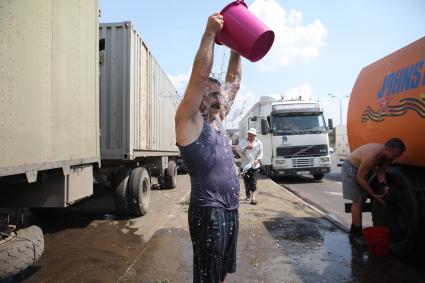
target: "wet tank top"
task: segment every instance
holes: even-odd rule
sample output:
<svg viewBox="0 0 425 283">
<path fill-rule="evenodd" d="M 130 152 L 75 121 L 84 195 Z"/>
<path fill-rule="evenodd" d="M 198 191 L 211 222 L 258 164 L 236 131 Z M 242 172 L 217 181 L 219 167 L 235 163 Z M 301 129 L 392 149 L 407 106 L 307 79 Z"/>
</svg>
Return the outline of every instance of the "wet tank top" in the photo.
<svg viewBox="0 0 425 283">
<path fill-rule="evenodd" d="M 222 207 L 228 210 L 236 209 L 239 205 L 239 182 L 233 157 L 231 146 L 220 121 L 216 121 L 219 131 L 215 130 L 206 122 L 204 122 L 200 137 L 192 143 L 184 147 L 179 146 L 182 158 L 186 166 L 191 179 L 191 186 L 190 205 L 197 207 Z"/>
</svg>

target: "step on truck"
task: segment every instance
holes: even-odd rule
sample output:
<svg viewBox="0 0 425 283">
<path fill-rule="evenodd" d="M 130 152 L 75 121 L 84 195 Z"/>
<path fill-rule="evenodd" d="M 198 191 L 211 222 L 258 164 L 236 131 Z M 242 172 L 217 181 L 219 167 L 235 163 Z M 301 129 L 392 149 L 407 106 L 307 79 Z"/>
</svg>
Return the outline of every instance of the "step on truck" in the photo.
<svg viewBox="0 0 425 283">
<path fill-rule="evenodd" d="M 240 139 L 246 138 L 248 129 L 253 127 L 257 129 L 257 137 L 263 144 L 263 158 L 261 162 L 261 168 L 266 175 L 273 176 L 312 175 L 316 181 L 324 178 L 324 174 L 330 172 L 329 138 L 323 115 L 323 111 L 319 103 L 314 101 L 292 100 L 277 99 L 267 96 L 263 96 L 248 112 L 239 124 L 240 134 Z"/>
<path fill-rule="evenodd" d="M 352 151 L 364 144 L 371 143 L 384 143 L 389 139 L 395 137 L 400 138 L 406 144 L 406 152 L 386 171 L 390 192 L 387 200 L 388 205 L 384 208 L 375 202 L 372 203 L 372 215 L 374 225 L 384 225 L 389 227 L 390 233 L 389 247 L 392 252 L 404 256 L 418 255 L 423 258 L 425 231 L 425 68 L 425 37 L 416 41 L 369 65 L 363 68 L 358 76 L 353 88 L 349 103 L 347 117 L 347 129 L 349 145 Z M 377 179 L 371 178 L 371 185 Z"/>
<path fill-rule="evenodd" d="M 151 185 L 167 188 L 176 188 L 176 163 L 178 152 L 175 142 L 174 119 L 176 90 L 131 22 L 125 22 L 99 25 L 99 8 L 97 0 L 57 1 L 26 1 L 2 1 L 0 9 L 1 23 L 0 62 L 0 281 L 28 268 L 41 257 L 44 247 L 43 233 L 39 227 L 27 224 L 28 211 L 41 215 L 70 206 L 94 194 L 94 182 L 110 190 L 114 197 L 116 214 L 128 217 L 140 216 L 148 212 Z"/>
</svg>

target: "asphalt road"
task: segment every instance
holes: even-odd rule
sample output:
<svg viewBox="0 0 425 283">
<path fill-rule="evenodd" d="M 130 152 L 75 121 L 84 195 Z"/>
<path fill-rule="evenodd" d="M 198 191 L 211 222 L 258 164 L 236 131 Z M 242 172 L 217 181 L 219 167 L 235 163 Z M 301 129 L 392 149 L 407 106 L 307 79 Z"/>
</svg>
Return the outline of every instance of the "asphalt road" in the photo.
<svg viewBox="0 0 425 283">
<path fill-rule="evenodd" d="M 334 219 L 339 224 L 340 224 L 348 230 L 351 224 L 351 214 L 344 212 L 344 203 L 348 203 L 351 201 L 344 200 L 342 197 L 342 186 L 340 173 L 342 168 L 337 166 L 338 162 L 335 153 L 331 157 L 332 166 L 331 169 L 331 173 L 325 175 L 324 179 L 320 181 L 316 181 L 310 176 L 300 176 L 275 178 L 274 181 L 275 181 L 306 201 L 323 211 L 330 219 Z M 367 227 L 372 226 L 372 218 L 370 213 L 363 213 L 363 227 Z"/>
<path fill-rule="evenodd" d="M 55 218 L 40 220 L 36 222 L 45 232 L 45 251 L 40 260 L 27 272 L 15 278 L 9 282 L 147 282 L 151 283 L 192 282 L 192 249 L 187 222 L 188 196 L 190 188 L 189 176 L 178 176 L 178 187 L 173 190 L 152 190 L 149 213 L 142 217 L 131 219 L 115 218 L 112 201 L 107 195 L 91 199 L 71 209 L 65 214 Z M 237 272 L 229 275 L 226 282 L 402 282 L 422 282 L 425 277 L 424 268 L 407 266 L 393 256 L 383 257 L 373 256 L 351 243 L 346 233 L 334 225 L 312 206 L 269 179 L 260 177 L 258 183 L 258 205 L 249 204 L 241 193 L 239 215 L 240 221 L 237 256 Z M 312 190 L 336 184 L 332 181 L 314 182 L 310 180 L 284 185 L 290 187 L 305 187 Z"/>
</svg>

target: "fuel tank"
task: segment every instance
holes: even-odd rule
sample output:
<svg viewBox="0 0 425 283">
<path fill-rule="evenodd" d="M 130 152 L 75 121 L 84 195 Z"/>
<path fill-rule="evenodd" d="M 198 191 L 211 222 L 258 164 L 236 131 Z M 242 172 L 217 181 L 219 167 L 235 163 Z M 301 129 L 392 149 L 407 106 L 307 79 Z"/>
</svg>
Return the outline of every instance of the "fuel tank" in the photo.
<svg viewBox="0 0 425 283">
<path fill-rule="evenodd" d="M 401 139 L 406 145 L 406 152 L 397 160 L 398 164 L 421 166 L 425 166 L 425 68 L 424 64 L 425 58 L 425 36 L 418 40 L 363 68 L 356 81 L 350 98 L 347 117 L 347 124 L 348 138 L 351 152 L 363 144 L 372 143 L 385 143 L 389 138 L 396 137 Z"/>
</svg>

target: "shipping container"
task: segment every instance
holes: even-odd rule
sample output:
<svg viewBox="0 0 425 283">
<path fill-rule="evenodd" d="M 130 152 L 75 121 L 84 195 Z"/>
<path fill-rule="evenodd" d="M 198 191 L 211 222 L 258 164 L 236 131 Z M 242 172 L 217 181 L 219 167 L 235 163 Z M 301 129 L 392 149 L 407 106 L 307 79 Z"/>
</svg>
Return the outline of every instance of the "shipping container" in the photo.
<svg viewBox="0 0 425 283">
<path fill-rule="evenodd" d="M 100 53 L 100 78 L 101 154 L 102 159 L 127 159 L 131 160 L 145 156 L 163 156 L 178 155 L 178 150 L 175 144 L 174 118 L 177 106 L 176 102 L 177 92 L 167 75 L 161 68 L 131 22 L 123 22 L 119 23 L 100 23 L 99 36 L 100 40 L 105 47 Z"/>
<path fill-rule="evenodd" d="M 0 262 L 9 264 L 0 270 L 0 280 L 28 268 L 42 255 L 43 232 L 35 225 L 27 229 L 22 216 L 29 211 L 38 216 L 49 215 L 95 193 L 94 182 L 98 185 L 102 194 L 108 189 L 113 193 L 116 214 L 123 216 L 142 216 L 148 212 L 151 186 L 156 185 L 171 189 L 176 187 L 177 161 L 178 152 L 175 142 L 174 118 L 176 110 L 177 93 L 171 82 L 130 22 L 98 25 L 99 10 L 97 0 L 0 1 L 0 198 Z M 39 244 L 32 247 L 28 244 L 23 253 L 18 234 Z"/>
<path fill-rule="evenodd" d="M 26 208 L 65 207 L 93 194 L 93 167 L 100 164 L 98 71 L 98 0 L 52 0 L 36 1 L 30 0 L 10 1 L 0 0 L 0 219 L 0 281 L 28 268 L 40 258 L 44 248 L 43 232 L 38 226 L 30 226 L 24 220 L 24 215 L 28 215 Z"/>
<path fill-rule="evenodd" d="M 1 192 L 0 205 L 10 207 L 46 206 L 63 207 L 92 194 L 93 190 L 92 186 L 77 186 L 78 183 L 92 184 L 92 164 L 100 164 L 99 127 L 98 64 L 98 1 L 63 1 L 37 1 L 3 1 L 0 11 L 2 21 L 0 51 L 1 60 L 0 91 L 0 178 Z M 57 186 L 49 185 L 40 187 L 35 183 L 40 179 L 46 183 L 47 175 L 58 175 L 58 179 L 51 182 Z M 17 186 L 7 186 L 18 181 L 23 180 L 28 184 Z M 51 197 L 52 192 L 57 195 Z"/>
<path fill-rule="evenodd" d="M 0 9 L 0 121 L 0 177 L 17 174 L 26 174 L 30 182 L 36 181 L 38 171 L 62 167 L 66 172 L 72 165 L 100 162 L 99 145 L 98 84 L 98 32 L 97 28 L 98 18 L 98 10 L 97 1 L 62 1 L 28 1 L 2 1 Z"/>
<path fill-rule="evenodd" d="M 345 160 L 349 155 L 350 153 L 350 149 L 348 141 L 347 132 L 347 126 L 345 125 L 339 125 L 335 127 L 335 148 L 338 159 L 341 161 Z"/>
</svg>

